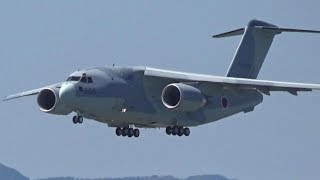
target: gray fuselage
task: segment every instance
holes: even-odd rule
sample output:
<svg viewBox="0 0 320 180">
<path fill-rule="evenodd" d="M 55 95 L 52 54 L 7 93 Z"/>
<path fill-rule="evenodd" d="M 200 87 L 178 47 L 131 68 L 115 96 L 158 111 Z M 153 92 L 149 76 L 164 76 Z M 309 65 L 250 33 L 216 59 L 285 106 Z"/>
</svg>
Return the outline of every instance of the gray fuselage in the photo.
<svg viewBox="0 0 320 180">
<path fill-rule="evenodd" d="M 120 127 L 131 125 L 138 127 L 151 127 L 184 126 L 189 127 L 209 123 L 240 112 L 248 112 L 253 110 L 255 106 L 262 102 L 263 96 L 260 92 L 254 89 L 229 89 L 226 87 L 216 85 L 211 86 L 205 83 L 183 82 L 199 89 L 207 99 L 204 107 L 192 112 L 180 111 L 165 107 L 161 99 L 162 91 L 168 84 L 177 82 L 182 80 L 172 79 L 167 79 L 155 77 L 145 76 L 145 68 L 141 67 L 103 67 L 85 70 L 76 71 L 69 76 L 80 77 L 84 75 L 92 78 L 92 83 L 86 83 L 79 81 L 67 81 L 62 85 L 61 90 L 66 86 L 72 86 L 73 97 L 69 97 L 66 103 L 71 110 L 86 118 L 96 120 L 103 123 L 107 123 L 109 126 Z"/>
</svg>

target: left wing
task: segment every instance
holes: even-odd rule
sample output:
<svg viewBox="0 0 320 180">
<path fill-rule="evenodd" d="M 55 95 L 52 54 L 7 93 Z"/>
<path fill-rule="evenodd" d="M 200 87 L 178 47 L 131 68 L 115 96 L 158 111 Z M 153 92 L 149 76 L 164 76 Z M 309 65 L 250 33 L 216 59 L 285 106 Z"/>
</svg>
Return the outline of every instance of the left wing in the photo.
<svg viewBox="0 0 320 180">
<path fill-rule="evenodd" d="M 205 75 L 188 73 L 172 71 L 150 68 L 147 67 L 145 70 L 145 76 L 154 77 L 158 77 L 170 80 L 174 82 L 178 81 L 183 82 L 202 82 L 213 83 L 221 85 L 227 88 L 253 88 L 257 89 L 266 95 L 270 95 L 270 91 L 285 91 L 290 93 L 296 96 L 298 91 L 305 91 L 320 90 L 320 84 L 315 84 L 295 83 L 287 82 L 271 81 L 251 79 L 240 78 L 224 77 Z"/>
<path fill-rule="evenodd" d="M 11 95 L 4 97 L 3 101 L 5 101 L 13 99 L 22 97 L 26 96 L 30 96 L 38 94 L 42 89 L 50 87 L 60 88 L 63 83 L 59 83 L 55 84 L 47 86 L 40 88 L 27 91 Z"/>
</svg>

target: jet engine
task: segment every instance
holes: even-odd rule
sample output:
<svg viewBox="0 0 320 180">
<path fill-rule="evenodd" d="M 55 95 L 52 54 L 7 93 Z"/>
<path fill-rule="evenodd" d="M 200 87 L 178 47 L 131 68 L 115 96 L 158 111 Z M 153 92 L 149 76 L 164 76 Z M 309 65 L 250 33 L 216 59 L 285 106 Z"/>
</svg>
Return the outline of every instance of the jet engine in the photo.
<svg viewBox="0 0 320 180">
<path fill-rule="evenodd" d="M 66 115 L 72 112 L 72 111 L 63 104 L 60 102 L 59 95 L 59 89 L 57 88 L 44 88 L 38 93 L 37 98 L 37 102 L 40 107 L 40 110 L 47 113 L 54 114 L 62 115 Z"/>
<path fill-rule="evenodd" d="M 202 107 L 206 104 L 206 99 L 200 90 L 192 86 L 186 84 L 180 83 L 173 83 L 168 85 L 163 89 L 161 98 L 163 103 L 167 108 L 176 110 L 185 111 L 194 111 Z"/>
</svg>

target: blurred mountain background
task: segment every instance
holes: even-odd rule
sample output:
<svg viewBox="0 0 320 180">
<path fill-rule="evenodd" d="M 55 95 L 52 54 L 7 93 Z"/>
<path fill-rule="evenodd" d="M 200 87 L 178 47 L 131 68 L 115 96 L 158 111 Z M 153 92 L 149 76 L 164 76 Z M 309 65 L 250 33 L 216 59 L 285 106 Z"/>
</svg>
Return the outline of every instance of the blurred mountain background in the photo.
<svg viewBox="0 0 320 180">
<path fill-rule="evenodd" d="M 220 175 L 198 175 L 196 176 L 191 176 L 183 179 L 174 177 L 172 176 L 152 176 L 146 177 L 148 176 L 142 177 L 134 177 L 114 178 L 85 178 L 65 177 L 53 177 L 49 178 L 37 179 L 38 180 L 236 180 L 234 179 L 230 179 Z M 6 166 L 0 163 L 0 180 L 29 180 L 29 178 L 23 175 L 18 171 L 12 168 Z"/>
<path fill-rule="evenodd" d="M 0 163 L 0 179 L 3 180 L 28 180 L 30 179 L 26 177 L 21 174 L 21 173 L 14 169 L 6 166 Z"/>
</svg>

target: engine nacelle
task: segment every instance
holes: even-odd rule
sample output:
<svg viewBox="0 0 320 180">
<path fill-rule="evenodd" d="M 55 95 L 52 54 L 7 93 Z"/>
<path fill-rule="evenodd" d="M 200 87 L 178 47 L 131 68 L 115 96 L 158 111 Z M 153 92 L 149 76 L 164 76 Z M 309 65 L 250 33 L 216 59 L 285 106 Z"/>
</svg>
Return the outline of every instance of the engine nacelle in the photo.
<svg viewBox="0 0 320 180">
<path fill-rule="evenodd" d="M 172 109 L 183 111 L 195 111 L 198 109 L 203 107 L 206 103 L 206 99 L 200 90 L 192 86 L 181 83 L 174 83 L 168 85 L 163 89 L 161 98 L 163 103 L 167 108 Z"/>
<path fill-rule="evenodd" d="M 59 95 L 59 89 L 57 88 L 45 88 L 40 91 L 37 96 L 37 102 L 39 106 L 41 111 L 52 114 L 65 115 L 66 115 L 72 112 L 72 110 L 68 108 L 63 104 L 60 102 Z"/>
</svg>

